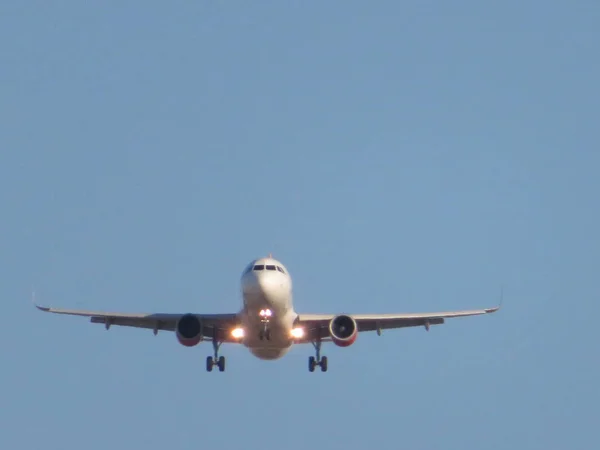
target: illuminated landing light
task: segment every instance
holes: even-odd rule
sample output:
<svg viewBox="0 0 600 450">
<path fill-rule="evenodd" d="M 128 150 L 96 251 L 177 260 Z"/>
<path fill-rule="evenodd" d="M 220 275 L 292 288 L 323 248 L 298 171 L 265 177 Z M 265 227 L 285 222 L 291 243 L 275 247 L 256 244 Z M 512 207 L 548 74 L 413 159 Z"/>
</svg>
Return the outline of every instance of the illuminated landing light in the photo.
<svg viewBox="0 0 600 450">
<path fill-rule="evenodd" d="M 262 317 L 271 317 L 272 315 L 272 311 L 269 309 L 262 309 L 264 310 L 260 310 L 259 315 Z"/>
<path fill-rule="evenodd" d="M 304 337 L 304 329 L 302 328 L 293 328 L 291 331 L 291 336 L 296 339 L 300 339 L 300 338 Z"/>
<path fill-rule="evenodd" d="M 233 338 L 238 339 L 243 338 L 244 336 L 244 329 L 242 328 L 236 328 L 232 330 L 231 334 Z"/>
</svg>

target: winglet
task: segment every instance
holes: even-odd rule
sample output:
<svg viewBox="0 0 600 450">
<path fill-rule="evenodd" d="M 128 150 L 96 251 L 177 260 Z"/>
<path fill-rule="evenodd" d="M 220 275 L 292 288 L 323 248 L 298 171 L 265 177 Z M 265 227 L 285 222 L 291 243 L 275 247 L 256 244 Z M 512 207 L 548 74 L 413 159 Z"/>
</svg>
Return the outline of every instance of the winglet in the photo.
<svg viewBox="0 0 600 450">
<path fill-rule="evenodd" d="M 504 293 L 503 295 L 504 289 L 503 285 L 502 287 L 501 285 L 500 301 L 498 305 L 499 306 L 484 309 L 485 312 L 488 313 L 492 313 L 497 311 L 502 308 L 503 303 Z"/>
<path fill-rule="evenodd" d="M 40 310 L 46 312 L 50 311 L 50 308 L 48 307 L 42 306 L 37 304 L 35 296 L 35 292 L 32 288 L 32 302 L 35 307 Z"/>
</svg>

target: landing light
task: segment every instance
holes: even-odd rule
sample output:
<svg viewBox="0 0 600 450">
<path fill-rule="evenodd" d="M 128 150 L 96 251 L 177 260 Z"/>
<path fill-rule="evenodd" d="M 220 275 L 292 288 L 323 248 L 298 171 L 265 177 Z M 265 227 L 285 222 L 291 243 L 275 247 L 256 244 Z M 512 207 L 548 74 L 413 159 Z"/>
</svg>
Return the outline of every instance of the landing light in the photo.
<svg viewBox="0 0 600 450">
<path fill-rule="evenodd" d="M 304 335 L 304 329 L 302 328 L 294 328 L 291 330 L 291 334 L 293 338 L 299 339 L 303 337 Z"/>
<path fill-rule="evenodd" d="M 231 334 L 233 338 L 238 339 L 244 337 L 244 329 L 242 328 L 236 328 L 232 330 Z"/>
<path fill-rule="evenodd" d="M 272 315 L 272 311 L 269 309 L 262 309 L 264 310 L 260 310 L 259 315 L 262 317 L 270 317 Z"/>
</svg>

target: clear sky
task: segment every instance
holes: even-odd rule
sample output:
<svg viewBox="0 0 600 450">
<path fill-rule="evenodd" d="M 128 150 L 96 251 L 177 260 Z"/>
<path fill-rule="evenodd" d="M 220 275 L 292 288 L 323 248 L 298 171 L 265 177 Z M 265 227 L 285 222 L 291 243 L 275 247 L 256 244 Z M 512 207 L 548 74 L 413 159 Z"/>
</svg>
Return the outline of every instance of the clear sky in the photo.
<svg viewBox="0 0 600 450">
<path fill-rule="evenodd" d="M 599 154 L 600 5 L 598 1 L 228 1 L 176 1 L 62 2 L 6 0 L 0 3 L 0 292 L 2 304 L 0 394 L 0 448 L 53 450 L 125 448 L 149 450 L 214 448 L 299 450 L 308 448 L 383 449 L 582 449 L 597 441 L 600 366 L 596 322 L 600 313 Z M 236 312 L 240 305 L 239 276 L 249 260 L 272 252 L 293 274 L 296 308 L 302 312 L 418 312 L 494 306 L 505 284 L 504 308 L 496 315 L 452 320 L 431 330 L 411 329 L 361 335 L 352 348 L 324 347 L 330 371 L 309 373 L 306 365 L 312 346 L 296 347 L 278 362 L 261 362 L 242 347 L 222 346 L 229 363 L 225 373 L 204 372 L 210 344 L 184 349 L 172 334 L 92 325 L 86 319 L 47 315 L 33 309 L 30 299 L 33 286 L 40 302 L 51 306 L 139 312 Z"/>
</svg>

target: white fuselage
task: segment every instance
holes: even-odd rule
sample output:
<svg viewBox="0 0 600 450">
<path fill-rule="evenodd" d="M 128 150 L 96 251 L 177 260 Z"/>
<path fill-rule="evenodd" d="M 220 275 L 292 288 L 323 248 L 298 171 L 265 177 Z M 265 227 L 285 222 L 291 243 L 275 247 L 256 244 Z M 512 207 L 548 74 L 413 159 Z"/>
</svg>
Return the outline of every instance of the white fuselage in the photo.
<svg viewBox="0 0 600 450">
<path fill-rule="evenodd" d="M 241 278 L 241 287 L 243 302 L 243 308 L 241 313 L 244 336 L 242 341 L 252 354 L 261 359 L 268 360 L 278 359 L 288 352 L 293 342 L 292 335 L 293 326 L 297 316 L 293 308 L 291 277 L 283 264 L 272 258 L 262 258 L 254 261 L 248 265 Z M 268 340 L 263 334 L 268 329 Z"/>
</svg>

